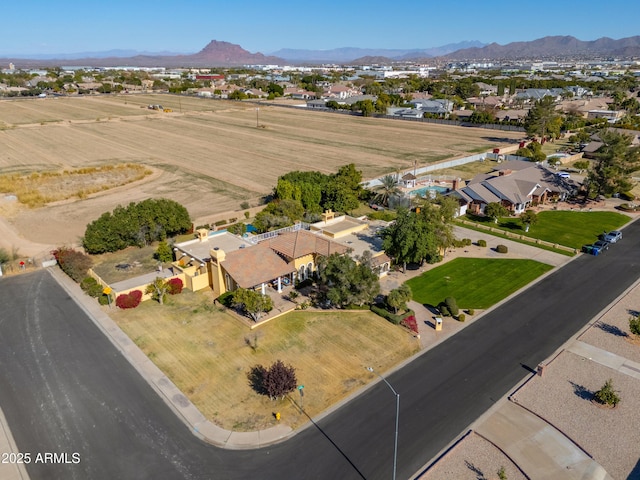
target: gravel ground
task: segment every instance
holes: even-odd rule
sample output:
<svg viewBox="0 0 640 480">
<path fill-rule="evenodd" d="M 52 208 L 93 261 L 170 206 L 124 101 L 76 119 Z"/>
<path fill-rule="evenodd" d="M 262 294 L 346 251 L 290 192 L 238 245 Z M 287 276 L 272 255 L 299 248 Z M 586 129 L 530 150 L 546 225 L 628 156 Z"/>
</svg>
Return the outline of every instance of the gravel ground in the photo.
<svg viewBox="0 0 640 480">
<path fill-rule="evenodd" d="M 630 333 L 628 321 L 631 313 L 640 311 L 640 284 L 632 290 L 618 303 L 613 308 L 607 312 L 588 330 L 579 337 L 579 340 L 590 344 L 621 356 L 633 361 L 640 363 L 640 342 Z"/>
<path fill-rule="evenodd" d="M 640 408 L 640 381 L 565 350 L 546 369 L 544 377 L 535 376 L 512 397 L 515 401 L 531 410 L 564 433 L 595 459 L 615 479 L 640 479 L 640 430 L 638 422 L 638 412 Z M 614 410 L 598 406 L 591 402 L 592 394 L 601 388 L 607 379 L 612 379 L 614 388 L 619 392 L 622 401 Z"/>
<path fill-rule="evenodd" d="M 526 478 L 507 456 L 492 444 L 473 432 L 468 435 L 451 450 L 436 464 L 419 479 L 422 480 L 491 480 L 498 479 L 498 472 L 501 467 L 505 468 L 506 477 L 510 480 L 526 480 Z"/>
</svg>

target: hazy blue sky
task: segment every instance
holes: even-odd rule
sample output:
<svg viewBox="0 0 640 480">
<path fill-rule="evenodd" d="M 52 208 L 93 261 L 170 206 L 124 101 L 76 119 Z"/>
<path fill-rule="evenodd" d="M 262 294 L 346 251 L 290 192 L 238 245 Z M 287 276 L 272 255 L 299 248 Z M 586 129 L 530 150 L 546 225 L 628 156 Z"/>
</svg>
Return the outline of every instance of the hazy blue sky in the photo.
<svg viewBox="0 0 640 480">
<path fill-rule="evenodd" d="M 270 53 L 281 48 L 329 49 L 341 47 L 399 48 L 428 48 L 468 40 L 505 44 L 514 41 L 527 41 L 549 35 L 572 35 L 582 40 L 592 40 L 604 36 L 617 39 L 640 34 L 640 3 L 636 0 L 539 0 L 531 2 L 508 0 L 436 0 L 325 0 L 321 2 L 232 0 L 122 0 L 73 2 L 69 3 L 38 0 L 19 2 L 7 0 L 0 7 L 0 55 L 68 53 L 122 49 L 156 52 L 196 53 L 213 39 L 235 43 L 252 52 Z"/>
</svg>

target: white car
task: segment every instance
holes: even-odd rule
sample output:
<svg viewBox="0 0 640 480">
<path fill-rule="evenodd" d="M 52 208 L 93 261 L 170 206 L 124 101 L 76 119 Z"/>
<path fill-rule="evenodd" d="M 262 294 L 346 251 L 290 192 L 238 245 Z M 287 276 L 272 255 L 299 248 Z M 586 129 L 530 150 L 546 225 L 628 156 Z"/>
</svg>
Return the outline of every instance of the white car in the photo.
<svg viewBox="0 0 640 480">
<path fill-rule="evenodd" d="M 622 239 L 622 232 L 620 231 L 612 231 L 604 235 L 603 240 L 608 242 L 611 243 L 615 243 L 621 239 Z"/>
<path fill-rule="evenodd" d="M 555 175 L 559 178 L 565 179 L 569 179 L 570 178 L 570 174 L 567 172 L 556 172 Z"/>
</svg>

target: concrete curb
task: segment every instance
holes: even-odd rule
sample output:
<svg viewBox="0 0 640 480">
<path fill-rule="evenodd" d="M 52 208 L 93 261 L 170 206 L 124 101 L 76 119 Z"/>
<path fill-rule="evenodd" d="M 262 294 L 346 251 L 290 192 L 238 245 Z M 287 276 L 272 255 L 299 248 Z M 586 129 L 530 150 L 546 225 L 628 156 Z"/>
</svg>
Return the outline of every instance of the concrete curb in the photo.
<svg viewBox="0 0 640 480">
<path fill-rule="evenodd" d="M 160 370 L 118 326 L 111 318 L 102 311 L 100 306 L 89 297 L 68 277 L 57 268 L 48 270 L 52 276 L 81 308 L 112 343 L 173 411 L 177 416 L 191 431 L 194 435 L 206 442 L 222 448 L 233 449 L 250 449 L 263 447 L 284 441 L 295 432 L 287 425 L 278 425 L 268 429 L 251 432 L 237 432 L 225 430 L 209 421 L 204 416 L 164 373 Z"/>
<path fill-rule="evenodd" d="M 4 415 L 2 409 L 0 409 L 0 453 L 3 454 L 2 463 L 0 463 L 0 477 L 4 480 L 29 480 L 29 476 L 26 470 L 24 463 L 20 463 L 17 458 L 14 462 L 11 454 L 21 454 L 15 442 Z"/>
</svg>

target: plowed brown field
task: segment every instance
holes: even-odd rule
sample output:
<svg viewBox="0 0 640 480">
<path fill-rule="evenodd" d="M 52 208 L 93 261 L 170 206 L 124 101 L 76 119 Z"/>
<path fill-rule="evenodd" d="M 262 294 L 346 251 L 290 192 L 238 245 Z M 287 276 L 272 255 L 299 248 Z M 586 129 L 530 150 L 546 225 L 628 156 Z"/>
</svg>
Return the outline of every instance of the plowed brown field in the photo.
<svg viewBox="0 0 640 480">
<path fill-rule="evenodd" d="M 243 103 L 164 95 L 122 95 L 78 98 L 51 98 L 0 101 L 0 173 L 17 173 L 122 163 L 140 163 L 153 167 L 157 174 L 130 185 L 92 195 L 85 199 L 63 202 L 32 210 L 0 207 L 0 213 L 26 240 L 46 244 L 76 243 L 84 232 L 86 224 L 117 205 L 152 197 L 165 197 L 183 203 L 193 218 L 238 209 L 243 200 L 255 205 L 260 197 L 270 192 L 279 176 L 292 170 L 317 170 L 330 173 L 346 163 L 355 163 L 365 178 L 412 167 L 414 161 L 421 165 L 444 159 L 462 156 L 510 143 L 522 136 L 517 133 L 357 117 L 268 106 Z M 146 109 L 148 104 L 160 104 L 174 111 L 167 113 Z"/>
</svg>

